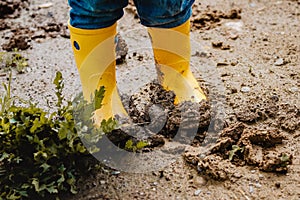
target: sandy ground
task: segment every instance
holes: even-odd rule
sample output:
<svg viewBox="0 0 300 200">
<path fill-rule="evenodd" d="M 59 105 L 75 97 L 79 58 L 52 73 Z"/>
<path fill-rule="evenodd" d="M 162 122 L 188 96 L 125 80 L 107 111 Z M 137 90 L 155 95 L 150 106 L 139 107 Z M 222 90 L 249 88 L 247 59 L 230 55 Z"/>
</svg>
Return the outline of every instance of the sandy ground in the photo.
<svg viewBox="0 0 300 200">
<path fill-rule="evenodd" d="M 255 1 L 196 1 L 194 8 L 192 35 L 192 69 L 196 76 L 204 82 L 209 91 L 210 102 L 213 108 L 223 114 L 224 129 L 218 132 L 219 139 L 213 145 L 213 150 L 203 159 L 198 158 L 202 148 L 198 146 L 187 146 L 184 154 L 163 169 L 147 173 L 134 173 L 122 172 L 118 173 L 103 169 L 94 176 L 81 181 L 80 191 L 77 195 L 64 197 L 63 199 L 300 199 L 300 130 L 299 92 L 300 88 L 300 2 L 296 0 L 270 1 L 263 0 Z M 44 1 L 30 1 L 30 5 L 2 19 L 0 45 L 4 48 L 9 48 L 6 44 L 11 44 L 10 38 L 21 38 L 24 49 L 23 53 L 28 59 L 29 67 L 24 74 L 14 73 L 12 82 L 13 94 L 36 103 L 43 107 L 51 109 L 54 96 L 52 81 L 56 71 L 62 71 L 65 81 L 65 97 L 70 100 L 80 88 L 79 77 L 75 66 L 66 28 L 68 16 L 68 6 L 59 0 Z M 117 72 L 120 94 L 132 95 L 141 87 L 155 78 L 155 72 L 149 39 L 145 28 L 138 23 L 132 7 L 127 7 L 125 15 L 119 23 L 119 32 L 128 45 L 128 52 L 125 63 L 118 66 Z M 231 145 L 245 146 L 246 153 L 234 156 L 232 161 L 227 160 Z M 0 78 L 1 82 L 7 82 L 8 74 L 2 68 Z M 293 163 L 283 167 L 282 157 L 283 153 Z"/>
</svg>

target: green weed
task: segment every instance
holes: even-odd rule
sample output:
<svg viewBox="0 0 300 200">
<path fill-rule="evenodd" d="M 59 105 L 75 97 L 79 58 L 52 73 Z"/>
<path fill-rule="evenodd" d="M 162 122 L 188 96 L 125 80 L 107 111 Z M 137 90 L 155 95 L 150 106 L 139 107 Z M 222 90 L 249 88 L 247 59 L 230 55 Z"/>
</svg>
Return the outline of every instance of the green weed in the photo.
<svg viewBox="0 0 300 200">
<path fill-rule="evenodd" d="M 0 68 L 6 70 L 4 71 L 9 71 L 12 69 L 17 69 L 15 70 L 19 73 L 24 73 L 26 69 L 28 66 L 27 58 L 26 58 L 16 49 L 15 48 L 13 52 L 0 52 Z"/>
<path fill-rule="evenodd" d="M 54 81 L 57 96 L 56 111 L 49 113 L 31 103 L 26 106 L 16 106 L 13 99 L 10 96 L 10 83 L 4 86 L 6 93 L 0 100 L 0 200 L 5 199 L 58 199 L 62 193 L 77 193 L 77 182 L 80 177 L 90 172 L 98 163 L 90 153 L 99 151 L 96 145 L 106 131 L 110 131 L 115 128 L 117 123 L 112 119 L 103 122 L 100 128 L 95 127 L 91 118 L 91 111 L 95 108 L 95 103 L 88 103 L 83 100 L 82 96 L 75 99 L 75 103 L 69 102 L 63 103 L 63 98 L 62 91 L 64 86 L 63 81 L 62 74 L 58 72 Z M 96 92 L 97 100 L 97 107 L 101 102 L 105 92 L 103 88 Z M 82 115 L 82 121 L 75 122 L 74 115 Z M 82 139 L 87 141 L 91 144 L 88 150 L 83 144 Z"/>
</svg>

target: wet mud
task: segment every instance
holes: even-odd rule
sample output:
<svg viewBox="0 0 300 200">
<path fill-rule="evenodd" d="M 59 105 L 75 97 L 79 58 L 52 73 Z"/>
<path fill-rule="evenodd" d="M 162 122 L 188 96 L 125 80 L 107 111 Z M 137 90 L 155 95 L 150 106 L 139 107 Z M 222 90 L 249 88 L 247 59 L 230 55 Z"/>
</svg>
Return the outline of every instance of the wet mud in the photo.
<svg viewBox="0 0 300 200">
<path fill-rule="evenodd" d="M 258 122 L 265 122 L 270 126 L 285 130 L 290 132 L 294 132 L 300 128 L 300 114 L 299 105 L 292 105 L 285 103 L 278 103 L 278 96 L 273 95 L 261 100 L 261 97 L 257 97 L 256 102 L 252 104 L 246 103 L 248 104 L 233 105 L 234 113 L 238 121 L 243 122 L 249 124 L 254 124 Z"/>
<path fill-rule="evenodd" d="M 1 0 L 0 3 L 0 18 L 15 18 L 20 16 L 20 12 L 22 9 L 26 9 L 28 7 L 28 3 L 30 3 L 26 0 L 11 0 L 9 1 L 5 0 Z"/>
<path fill-rule="evenodd" d="M 283 103 L 279 103 L 278 96 L 274 95 L 263 97 L 256 97 L 254 102 L 239 102 L 231 105 L 233 109 L 233 116 L 227 119 L 229 125 L 219 134 L 216 144 L 212 146 L 206 155 L 198 154 L 194 154 L 190 152 L 186 152 L 185 157 L 186 162 L 195 167 L 198 172 L 218 180 L 224 180 L 236 177 L 236 173 L 235 169 L 239 166 L 249 166 L 256 167 L 260 170 L 266 172 L 283 173 L 287 173 L 290 166 L 293 162 L 292 149 L 282 148 L 286 143 L 290 135 L 299 130 L 300 124 L 299 105 Z"/>
<path fill-rule="evenodd" d="M 239 8 L 233 8 L 229 10 L 224 11 L 222 10 L 218 10 L 214 9 L 209 6 L 203 6 L 200 2 L 193 5 L 193 10 L 191 20 L 193 29 L 196 30 L 200 30 L 198 29 L 206 30 L 214 28 L 220 25 L 223 18 L 224 19 L 241 19 L 241 14 L 242 10 Z"/>
<path fill-rule="evenodd" d="M 48 38 L 55 38 L 59 36 L 67 38 L 69 38 L 69 34 L 67 28 L 67 27 L 62 24 L 58 23 L 52 23 L 52 22 L 45 25 L 43 25 L 31 28 L 26 27 L 24 28 L 13 28 L 9 30 L 11 31 L 4 36 L 4 37 L 7 42 L 3 44 L 2 45 L 2 49 L 8 51 L 13 51 L 14 49 L 25 50 L 31 47 L 31 42 L 34 41 L 41 42 L 41 40 Z"/>
<path fill-rule="evenodd" d="M 217 180 L 221 180 L 230 179 L 234 174 L 235 170 L 231 170 L 239 166 L 256 166 L 260 171 L 280 173 L 287 173 L 290 165 L 293 163 L 293 156 L 291 150 L 282 150 L 278 147 L 283 147 L 288 139 L 289 134 L 283 131 L 288 131 L 291 135 L 295 130 L 299 130 L 299 125 L 300 121 L 299 114 L 299 108 L 294 105 L 282 104 L 278 105 L 274 99 L 272 101 L 266 100 L 261 104 L 257 103 L 257 105 L 253 107 L 249 105 L 240 105 L 239 111 L 235 112 L 237 120 L 237 122 L 231 124 L 220 133 L 216 144 L 212 146 L 207 155 L 198 154 L 194 155 L 189 152 L 186 153 L 184 157 L 187 162 L 195 167 L 201 173 L 212 177 Z M 268 122 L 269 118 L 273 119 L 271 124 Z"/>
<path fill-rule="evenodd" d="M 31 47 L 32 41 L 38 42 L 42 42 L 50 38 L 55 38 L 59 37 L 68 38 L 70 37 L 68 28 L 66 24 L 62 22 L 58 19 L 53 16 L 53 12 L 43 12 L 46 7 L 45 6 L 53 7 L 53 4 L 41 4 L 37 6 L 31 6 L 29 1 L 23 0 L 13 0 L 11 1 L 0 1 L 0 30 L 4 30 L 2 37 L 4 41 L 1 46 L 3 50 L 8 51 L 13 51 L 14 49 L 25 50 Z M 20 18 L 23 20 L 14 23 L 9 20 L 12 18 Z M 25 14 L 28 16 L 25 18 L 21 16 L 20 17 L 21 13 Z"/>
<path fill-rule="evenodd" d="M 153 148 L 162 146 L 165 142 L 164 139 L 172 140 L 180 143 L 189 145 L 192 143 L 202 143 L 205 138 L 206 132 L 210 123 L 211 117 L 211 112 L 209 102 L 205 100 L 198 103 L 184 102 L 177 105 L 174 105 L 175 94 L 171 91 L 165 91 L 159 83 L 152 82 L 139 89 L 140 91 L 131 96 L 129 100 L 128 112 L 130 120 L 124 119 L 119 119 L 121 124 L 126 122 L 126 128 L 122 128 L 122 130 L 116 130 L 109 134 L 109 139 L 114 142 L 117 146 L 124 148 L 127 141 L 129 140 L 133 140 L 135 144 L 140 141 L 145 141 L 148 143 L 147 148 L 147 152 Z"/>
</svg>

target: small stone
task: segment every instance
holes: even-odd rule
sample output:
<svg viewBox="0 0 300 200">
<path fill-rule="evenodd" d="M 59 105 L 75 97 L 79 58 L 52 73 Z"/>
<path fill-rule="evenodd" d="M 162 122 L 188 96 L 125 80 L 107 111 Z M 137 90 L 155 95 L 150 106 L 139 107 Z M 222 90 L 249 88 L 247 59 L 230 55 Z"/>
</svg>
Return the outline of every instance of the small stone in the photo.
<svg viewBox="0 0 300 200">
<path fill-rule="evenodd" d="M 281 58 L 280 58 L 276 60 L 274 64 L 276 66 L 280 66 L 284 64 L 284 60 Z"/>
<path fill-rule="evenodd" d="M 119 175 L 120 173 L 120 171 L 114 171 L 110 173 L 113 175 Z"/>
<path fill-rule="evenodd" d="M 235 88 L 231 88 L 231 93 L 233 94 L 238 92 L 239 91 Z"/>
<path fill-rule="evenodd" d="M 230 64 L 226 62 L 218 62 L 217 65 L 217 67 L 221 67 L 228 66 Z"/>
<path fill-rule="evenodd" d="M 141 195 L 139 196 L 144 196 L 146 194 L 143 192 L 138 193 Z"/>
<path fill-rule="evenodd" d="M 213 47 L 216 48 L 221 48 L 223 46 L 223 42 L 219 41 L 213 41 L 212 44 Z"/>
<path fill-rule="evenodd" d="M 249 188 L 249 192 L 252 193 L 254 192 L 254 189 L 252 185 L 250 185 Z"/>
<path fill-rule="evenodd" d="M 221 50 L 229 50 L 230 49 L 230 45 L 226 44 L 227 45 L 223 44 L 221 47 Z"/>
<path fill-rule="evenodd" d="M 195 191 L 194 194 L 195 196 L 199 196 L 199 195 L 201 192 L 201 190 L 199 189 Z"/>
<path fill-rule="evenodd" d="M 251 172 L 253 175 L 256 171 L 255 170 L 251 170 Z"/>
<path fill-rule="evenodd" d="M 200 57 L 208 57 L 208 53 L 203 51 L 199 52 L 200 51 L 196 51 L 195 54 L 191 55 L 193 56 Z"/>
<path fill-rule="evenodd" d="M 290 90 L 292 93 L 295 93 L 299 91 L 298 87 L 291 87 Z"/>
<path fill-rule="evenodd" d="M 237 34 L 231 34 L 229 37 L 230 39 L 235 40 L 240 36 Z"/>
<path fill-rule="evenodd" d="M 233 61 L 229 64 L 231 64 L 231 66 L 236 66 L 238 63 L 238 61 Z"/>
<path fill-rule="evenodd" d="M 45 3 L 38 6 L 40 8 L 48 8 L 53 6 L 53 3 L 49 2 L 50 3 Z"/>
<path fill-rule="evenodd" d="M 200 176 L 196 176 L 193 180 L 193 183 L 196 187 L 200 187 L 206 185 L 207 182 L 204 178 Z"/>
<path fill-rule="evenodd" d="M 259 188 L 263 187 L 262 186 L 260 183 L 256 183 L 256 187 Z"/>
<path fill-rule="evenodd" d="M 241 92 L 246 93 L 250 92 L 251 88 L 247 86 L 244 86 L 241 88 Z"/>
<path fill-rule="evenodd" d="M 101 180 L 100 183 L 102 185 L 104 185 L 106 182 L 103 180 Z"/>
<path fill-rule="evenodd" d="M 262 179 L 265 177 L 261 174 L 259 174 L 259 178 Z"/>
<path fill-rule="evenodd" d="M 225 27 L 226 26 L 232 29 L 240 32 L 241 31 L 242 31 L 244 25 L 242 21 L 237 21 L 239 22 L 229 22 L 225 23 Z"/>
<path fill-rule="evenodd" d="M 153 182 L 152 184 L 153 186 L 157 186 L 158 184 L 158 182 Z"/>
</svg>

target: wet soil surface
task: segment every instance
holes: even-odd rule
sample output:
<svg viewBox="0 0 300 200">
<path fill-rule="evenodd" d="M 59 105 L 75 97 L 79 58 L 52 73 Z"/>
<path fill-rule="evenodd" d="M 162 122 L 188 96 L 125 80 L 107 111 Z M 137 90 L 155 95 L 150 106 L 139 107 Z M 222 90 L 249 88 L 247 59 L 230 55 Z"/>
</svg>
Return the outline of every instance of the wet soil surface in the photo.
<svg viewBox="0 0 300 200">
<path fill-rule="evenodd" d="M 116 130 L 109 134 L 109 139 L 115 143 L 118 147 L 124 148 L 127 141 L 132 139 L 135 144 L 139 141 L 146 141 L 148 144 L 147 152 L 153 148 L 161 146 L 164 142 L 163 138 L 184 144 L 190 145 L 192 141 L 195 144 L 201 144 L 204 140 L 211 118 L 210 104 L 205 100 L 201 101 L 200 103 L 184 102 L 174 106 L 175 94 L 171 91 L 167 91 L 162 88 L 162 86 L 154 82 L 152 82 L 139 89 L 141 90 L 129 98 L 128 112 L 131 122 L 129 122 L 125 119 L 119 119 L 120 122 L 126 122 L 126 128 Z"/>
<path fill-rule="evenodd" d="M 198 111 L 193 123 L 182 124 L 188 128 L 199 127 L 193 141 L 185 140 L 190 132 L 186 131 L 178 142 L 183 150 L 182 155 L 171 159 L 171 163 L 162 169 L 141 173 L 132 173 L 105 168 L 90 177 L 81 180 L 79 193 L 75 196 L 68 196 L 63 199 L 300 199 L 300 110 L 299 106 L 300 88 L 300 30 L 299 26 L 300 6 L 299 0 L 273 1 L 197 1 L 193 7 L 192 24 L 192 71 L 204 82 L 210 98 L 208 102 L 201 102 L 198 106 L 188 103 L 176 106 L 172 103 L 175 94 L 165 91 L 158 85 L 152 82 L 156 76 L 150 47 L 147 42 L 147 34 L 139 24 L 136 10 L 132 3 L 125 10 L 125 15 L 119 23 L 120 38 L 117 48 L 119 63 L 117 73 L 120 91 L 125 98 L 124 104 L 128 110 L 133 122 L 147 128 L 149 135 L 160 132 L 150 139 L 150 152 L 162 148 L 164 152 L 176 151 L 173 141 L 179 125 L 183 122 L 179 114 L 181 108 L 192 116 Z M 2 50 L 11 51 L 15 48 L 24 50 L 22 54 L 28 58 L 29 66 L 25 74 L 13 73 L 12 86 L 12 94 L 37 103 L 44 108 L 51 109 L 54 96 L 52 81 L 57 70 L 62 71 L 65 78 L 65 95 L 69 100 L 80 87 L 79 78 L 74 62 L 68 38 L 69 34 L 67 29 L 68 7 L 57 0 L 52 2 L 42 1 L 37 2 L 12 0 L 14 1 L 0 1 L 0 42 Z M 5 70 L 0 70 L 0 82 L 7 82 L 8 74 Z M 141 134 L 134 137 L 142 140 L 145 139 L 145 135 Z M 167 161 L 154 157 L 160 164 Z M 217 111 L 221 111 L 222 117 L 215 117 Z M 139 90 L 130 88 L 138 85 Z M 127 140 L 127 136 L 117 144 Z"/>
</svg>

